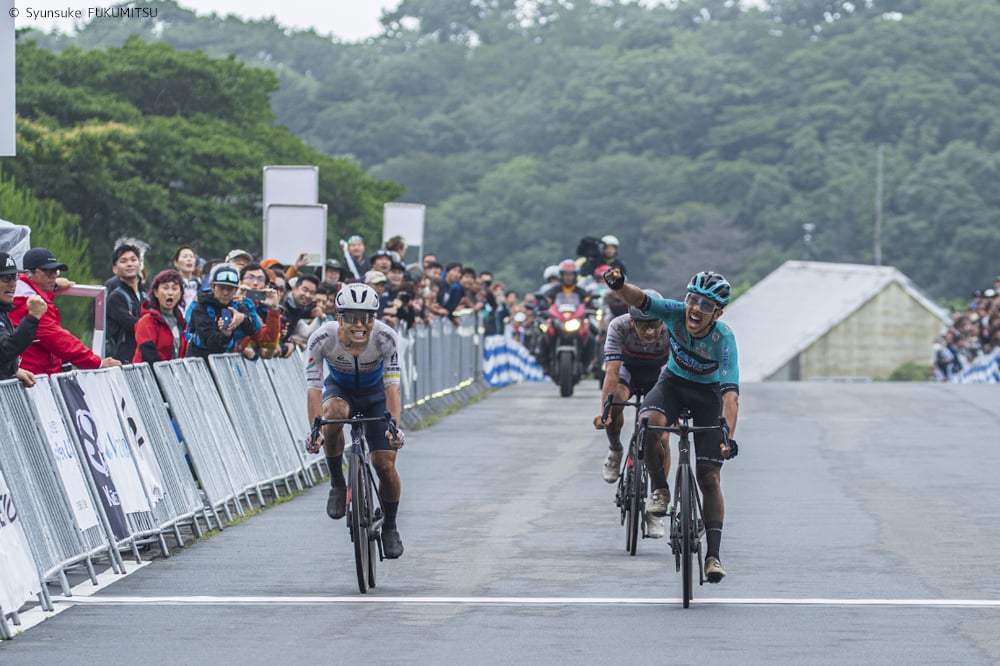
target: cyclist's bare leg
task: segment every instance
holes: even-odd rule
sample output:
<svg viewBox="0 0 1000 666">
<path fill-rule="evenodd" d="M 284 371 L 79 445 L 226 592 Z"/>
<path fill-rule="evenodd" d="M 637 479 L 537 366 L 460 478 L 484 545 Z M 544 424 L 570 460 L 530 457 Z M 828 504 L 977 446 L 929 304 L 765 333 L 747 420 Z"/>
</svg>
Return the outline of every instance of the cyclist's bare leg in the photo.
<svg viewBox="0 0 1000 666">
<path fill-rule="evenodd" d="M 342 424 L 329 424 L 324 427 L 324 451 L 331 478 L 331 488 L 327 503 L 327 515 L 334 519 L 342 518 L 346 511 L 346 480 L 343 470 L 343 453 L 345 446 L 345 442 Z M 349 415 L 349 404 L 341 398 L 335 397 L 323 402 L 323 414 L 325 419 L 346 419 Z"/>
<path fill-rule="evenodd" d="M 324 427 L 324 453 L 329 458 L 342 456 L 345 446 L 345 442 L 342 424 L 329 424 Z M 323 403 L 323 415 L 325 419 L 347 419 L 349 415 L 349 404 L 341 398 L 334 397 L 327 400 Z"/>
<path fill-rule="evenodd" d="M 654 491 L 660 489 L 667 489 L 669 494 L 669 485 L 667 481 L 667 476 L 670 466 L 669 434 L 661 431 L 647 431 L 644 441 L 644 463 L 649 473 L 650 482 Z M 661 427 L 667 425 L 665 414 L 655 409 L 648 409 L 640 412 L 640 418 L 648 417 L 648 425 Z"/>
<path fill-rule="evenodd" d="M 401 494 L 401 481 L 395 466 L 396 450 L 381 450 L 372 452 L 371 457 L 372 463 L 379 478 L 379 494 L 384 501 L 391 502 L 398 502 Z"/>
<path fill-rule="evenodd" d="M 719 557 L 722 529 L 724 521 L 724 501 L 721 486 L 721 466 L 709 464 L 698 464 L 696 468 L 697 480 L 702 493 L 704 521 L 706 530 L 707 546 L 706 556 Z"/>
</svg>

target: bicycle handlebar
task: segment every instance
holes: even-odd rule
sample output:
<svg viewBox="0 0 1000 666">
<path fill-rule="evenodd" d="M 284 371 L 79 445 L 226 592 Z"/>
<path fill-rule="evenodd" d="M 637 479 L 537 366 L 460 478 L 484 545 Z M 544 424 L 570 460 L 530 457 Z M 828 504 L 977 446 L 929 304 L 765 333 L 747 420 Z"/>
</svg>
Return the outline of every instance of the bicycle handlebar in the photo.
<svg viewBox="0 0 1000 666">
<path fill-rule="evenodd" d="M 307 443 L 307 450 L 312 451 L 312 444 L 316 439 L 322 426 L 335 424 L 350 425 L 372 422 L 386 422 L 390 431 L 394 438 L 398 438 L 398 430 L 395 422 L 390 412 L 386 411 L 382 417 L 364 417 L 359 415 L 355 415 L 346 419 L 325 419 L 321 416 L 317 415 L 314 419 Z M 315 449 L 318 450 L 318 444 Z"/>
<path fill-rule="evenodd" d="M 622 402 L 613 400 L 614 396 L 613 393 L 609 393 L 605 400 L 601 420 L 602 423 L 606 423 L 608 419 L 610 411 L 613 406 L 618 406 L 625 407 L 629 406 L 640 407 L 642 394 L 637 392 L 634 396 L 634 400 L 626 401 Z"/>
<path fill-rule="evenodd" d="M 730 451 L 729 459 L 736 457 L 738 449 L 734 440 L 730 439 L 728 424 L 724 416 L 719 416 L 719 425 L 707 426 L 701 426 L 689 425 L 685 422 L 672 426 L 654 426 L 648 424 L 648 417 L 642 418 L 640 427 L 645 431 L 656 431 L 672 433 L 683 437 L 691 433 L 710 431 L 719 431 L 723 434 L 724 442 Z"/>
</svg>

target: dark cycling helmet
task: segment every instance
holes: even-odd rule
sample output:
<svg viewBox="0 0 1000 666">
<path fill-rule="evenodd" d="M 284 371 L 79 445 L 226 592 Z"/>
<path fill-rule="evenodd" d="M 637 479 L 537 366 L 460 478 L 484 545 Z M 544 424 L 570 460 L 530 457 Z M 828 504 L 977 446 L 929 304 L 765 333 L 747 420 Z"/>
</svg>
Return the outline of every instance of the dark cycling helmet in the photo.
<svg viewBox="0 0 1000 666">
<path fill-rule="evenodd" d="M 561 261 L 558 267 L 560 272 L 572 272 L 578 274 L 579 270 L 579 267 L 575 261 L 571 259 L 566 259 Z"/>
<path fill-rule="evenodd" d="M 687 288 L 688 291 L 694 293 L 704 296 L 712 300 L 721 306 L 727 305 L 730 301 L 731 286 L 727 279 L 722 275 L 718 273 L 710 271 L 702 271 L 693 276 L 690 281 Z"/>
<path fill-rule="evenodd" d="M 211 285 L 223 285 L 227 286 L 238 287 L 240 282 L 239 277 L 239 269 L 231 263 L 220 263 L 211 270 L 209 281 Z"/>
<path fill-rule="evenodd" d="M 629 313 L 632 320 L 642 322 L 657 321 L 659 318 L 654 315 L 647 313 L 645 313 L 636 306 L 629 306 Z M 651 289 L 642 290 L 649 298 L 662 298 L 662 295 L 656 291 Z"/>
<path fill-rule="evenodd" d="M 376 291 L 371 287 L 362 283 L 352 283 L 343 286 L 337 294 L 335 301 L 338 312 L 351 311 L 358 311 L 377 312 L 379 307 L 379 297 Z"/>
</svg>

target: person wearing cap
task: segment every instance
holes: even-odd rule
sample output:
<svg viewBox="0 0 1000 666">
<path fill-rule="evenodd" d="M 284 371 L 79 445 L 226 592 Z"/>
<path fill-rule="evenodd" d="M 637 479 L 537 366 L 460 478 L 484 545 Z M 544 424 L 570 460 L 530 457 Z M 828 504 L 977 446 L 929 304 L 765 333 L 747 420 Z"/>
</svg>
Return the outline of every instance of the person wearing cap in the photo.
<svg viewBox="0 0 1000 666">
<path fill-rule="evenodd" d="M 325 267 L 325 280 L 329 281 L 342 283 L 351 281 L 352 276 L 349 269 L 336 259 L 327 259 Z"/>
<path fill-rule="evenodd" d="M 240 249 L 234 249 L 229 252 L 224 261 L 233 265 L 239 270 L 253 261 L 252 255 L 247 251 Z"/>
<path fill-rule="evenodd" d="M 34 341 L 21 355 L 21 368 L 35 374 L 54 374 L 62 371 L 64 362 L 82 369 L 94 369 L 104 367 L 121 366 L 120 361 L 111 357 L 103 359 L 87 347 L 75 336 L 61 326 L 61 318 L 58 308 L 53 301 L 54 294 L 61 272 L 69 270 L 67 265 L 58 261 L 53 253 L 45 248 L 33 248 L 24 255 L 23 266 L 25 273 L 17 282 L 13 303 L 14 307 L 9 314 L 11 322 L 16 326 L 31 313 L 29 301 L 33 295 L 45 299 L 47 307 L 40 319 Z"/>
<path fill-rule="evenodd" d="M 34 373 L 19 367 L 20 356 L 32 343 L 36 336 L 40 319 L 47 309 L 47 302 L 39 295 L 30 295 L 27 300 L 28 313 L 15 328 L 8 314 L 13 310 L 13 305 L 19 271 L 14 258 L 7 254 L 0 252 L 0 380 L 18 378 L 26 388 L 35 385 Z"/>
<path fill-rule="evenodd" d="M 386 275 L 387 275 L 394 261 L 393 254 L 391 251 L 384 248 L 379 248 L 370 258 L 371 270 L 376 270 Z"/>
<path fill-rule="evenodd" d="M 261 322 L 255 311 L 249 309 L 242 299 L 235 299 L 240 284 L 239 269 L 233 264 L 224 262 L 214 267 L 209 276 L 211 290 L 201 292 L 196 303 L 189 307 L 187 314 L 188 326 L 188 335 L 186 356 L 206 358 L 210 354 L 232 353 L 243 338 L 251 336 L 261 328 Z"/>
<path fill-rule="evenodd" d="M 388 282 L 388 277 L 382 272 L 374 269 L 367 272 L 365 275 L 364 283 L 373 288 L 379 297 L 379 305 L 376 318 L 382 318 L 386 306 L 386 302 L 383 297 L 385 293 Z"/>
</svg>

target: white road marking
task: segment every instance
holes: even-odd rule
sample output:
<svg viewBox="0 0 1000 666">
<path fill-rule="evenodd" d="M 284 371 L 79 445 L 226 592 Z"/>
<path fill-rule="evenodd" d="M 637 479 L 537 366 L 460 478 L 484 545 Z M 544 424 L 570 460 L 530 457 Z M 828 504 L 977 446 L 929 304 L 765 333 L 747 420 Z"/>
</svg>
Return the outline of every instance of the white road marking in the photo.
<svg viewBox="0 0 1000 666">
<path fill-rule="evenodd" d="M 136 606 L 205 605 L 239 606 L 262 605 L 457 605 L 480 606 L 513 606 L 662 605 L 677 605 L 682 601 L 678 598 L 563 597 L 461 597 L 337 596 L 103 596 L 53 598 L 53 603 L 59 606 L 99 606 L 132 605 Z M 746 605 L 795 606 L 959 608 L 1000 608 L 1000 600 L 992 599 L 851 599 L 826 598 L 705 598 L 692 600 L 692 605 Z"/>
</svg>

